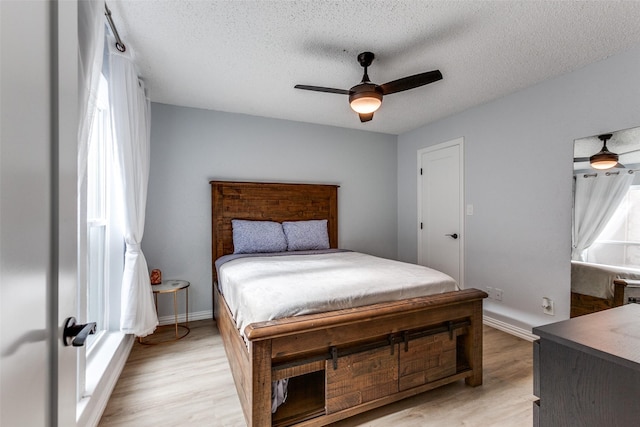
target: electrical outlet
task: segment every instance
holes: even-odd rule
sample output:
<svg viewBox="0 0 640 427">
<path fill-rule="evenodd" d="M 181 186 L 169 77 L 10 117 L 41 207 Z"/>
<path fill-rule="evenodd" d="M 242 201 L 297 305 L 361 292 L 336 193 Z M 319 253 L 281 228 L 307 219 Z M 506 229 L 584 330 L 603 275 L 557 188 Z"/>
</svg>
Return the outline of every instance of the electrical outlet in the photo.
<svg viewBox="0 0 640 427">
<path fill-rule="evenodd" d="M 494 299 L 495 296 L 493 287 L 488 286 L 486 289 L 487 289 L 488 297 L 490 299 Z"/>
<path fill-rule="evenodd" d="M 542 305 L 543 313 L 549 315 L 554 315 L 554 303 L 552 299 L 548 297 L 543 297 L 542 301 Z"/>
<path fill-rule="evenodd" d="M 503 295 L 503 290 L 501 289 L 495 288 L 495 299 L 498 301 L 502 301 Z"/>
</svg>

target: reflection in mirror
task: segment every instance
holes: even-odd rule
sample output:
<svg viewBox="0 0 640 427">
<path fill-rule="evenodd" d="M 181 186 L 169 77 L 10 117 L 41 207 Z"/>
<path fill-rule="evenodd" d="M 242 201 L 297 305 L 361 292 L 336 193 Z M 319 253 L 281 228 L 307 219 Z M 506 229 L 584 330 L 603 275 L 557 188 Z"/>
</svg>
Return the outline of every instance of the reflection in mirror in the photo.
<svg viewBox="0 0 640 427">
<path fill-rule="evenodd" d="M 630 288 L 625 291 L 626 282 L 618 287 L 613 283 L 625 279 L 636 281 L 640 287 L 640 127 L 574 140 L 573 220 L 571 286 L 571 317 L 623 304 Z M 593 165 L 597 159 L 610 163 L 606 165 Z"/>
</svg>

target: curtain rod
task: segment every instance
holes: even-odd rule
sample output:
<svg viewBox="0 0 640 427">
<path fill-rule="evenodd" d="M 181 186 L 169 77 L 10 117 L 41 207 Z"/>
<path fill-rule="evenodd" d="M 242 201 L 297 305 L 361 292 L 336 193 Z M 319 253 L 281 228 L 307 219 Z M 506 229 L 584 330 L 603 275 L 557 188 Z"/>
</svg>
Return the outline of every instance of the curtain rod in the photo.
<svg viewBox="0 0 640 427">
<path fill-rule="evenodd" d="M 108 7 L 106 3 L 105 4 L 105 15 L 116 40 L 115 46 L 120 52 L 124 52 L 126 51 L 126 47 L 120 38 L 120 37 L 111 16 L 111 12 Z"/>
<path fill-rule="evenodd" d="M 604 173 L 606 176 L 615 175 L 619 175 L 621 171 L 609 171 Z M 593 177 L 597 177 L 599 173 L 585 173 L 583 177 L 586 178 Z M 640 171 L 640 169 L 631 169 L 626 171 L 629 174 L 633 174 L 636 172 Z"/>
</svg>

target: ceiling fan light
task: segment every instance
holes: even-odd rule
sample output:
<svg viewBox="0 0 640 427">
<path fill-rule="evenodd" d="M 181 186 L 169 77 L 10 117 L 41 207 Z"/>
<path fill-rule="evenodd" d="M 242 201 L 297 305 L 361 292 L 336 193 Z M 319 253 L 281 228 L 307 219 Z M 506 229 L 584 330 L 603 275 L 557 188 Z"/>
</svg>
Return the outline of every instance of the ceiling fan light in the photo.
<svg viewBox="0 0 640 427">
<path fill-rule="evenodd" d="M 374 84 L 364 83 L 353 88 L 349 98 L 349 102 L 352 109 L 359 114 L 369 114 L 378 110 L 381 105 L 383 96 L 380 90 Z"/>
<path fill-rule="evenodd" d="M 618 154 L 609 151 L 607 147 L 607 142 L 612 136 L 612 134 L 602 134 L 597 137 L 603 142 L 603 145 L 601 151 L 595 154 L 590 157 L 590 165 L 595 169 L 603 170 L 612 168 L 618 165 L 618 161 L 619 157 Z"/>
<path fill-rule="evenodd" d="M 356 99 L 351 100 L 350 103 L 351 108 L 356 112 L 360 114 L 367 114 L 372 113 L 378 110 L 382 103 L 380 99 L 374 96 L 363 96 Z"/>
<path fill-rule="evenodd" d="M 603 170 L 608 169 L 615 167 L 618 163 L 618 155 L 614 153 L 604 150 L 590 157 L 590 165 L 595 169 Z"/>
</svg>

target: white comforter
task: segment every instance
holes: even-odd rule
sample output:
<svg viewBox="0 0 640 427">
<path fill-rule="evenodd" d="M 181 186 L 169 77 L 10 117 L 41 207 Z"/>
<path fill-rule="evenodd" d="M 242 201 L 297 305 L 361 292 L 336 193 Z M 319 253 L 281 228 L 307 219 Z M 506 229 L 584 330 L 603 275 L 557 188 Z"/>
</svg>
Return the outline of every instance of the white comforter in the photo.
<svg viewBox="0 0 640 427">
<path fill-rule="evenodd" d="M 219 287 L 243 336 L 245 327 L 252 323 L 292 316 L 329 311 L 452 291 L 458 289 L 456 282 L 446 274 L 423 266 L 385 259 L 356 252 L 323 253 L 323 254 L 241 258 L 230 261 L 219 267 Z"/>
</svg>

